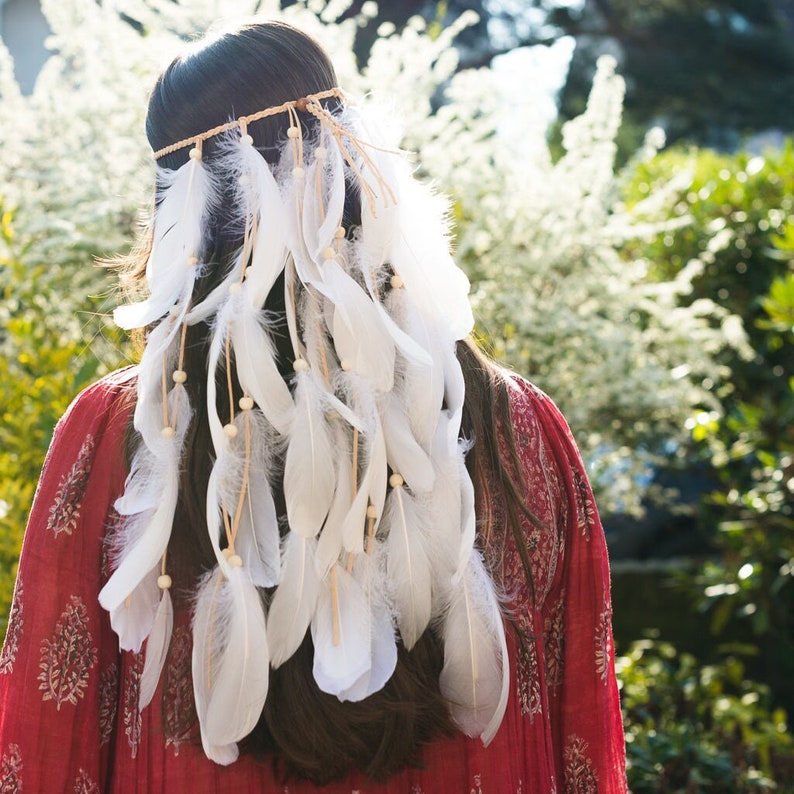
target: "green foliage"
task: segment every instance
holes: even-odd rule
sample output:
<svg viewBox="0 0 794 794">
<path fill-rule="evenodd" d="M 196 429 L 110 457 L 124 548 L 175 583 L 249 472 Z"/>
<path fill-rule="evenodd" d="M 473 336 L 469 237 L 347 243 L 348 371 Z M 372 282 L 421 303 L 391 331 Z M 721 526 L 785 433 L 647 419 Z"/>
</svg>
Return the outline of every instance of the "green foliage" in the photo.
<svg viewBox="0 0 794 794">
<path fill-rule="evenodd" d="M 632 792 L 685 792 L 689 794 L 738 794 L 771 790 L 782 792 L 794 791 L 790 782 L 794 771 L 794 742 L 788 732 L 785 711 L 773 706 L 768 686 L 745 680 L 744 664 L 737 657 L 729 657 L 720 665 L 700 666 L 692 655 L 677 652 L 669 643 L 644 640 L 632 643 L 625 655 L 617 658 L 617 669 L 621 683 L 629 765 L 628 778 Z"/>
<path fill-rule="evenodd" d="M 93 315 L 98 305 L 97 299 L 70 297 L 74 278 L 70 269 L 31 264 L 14 232 L 12 212 L 1 213 L 0 236 L 0 324 L 3 330 L 0 340 L 0 497 L 0 584 L 0 635 L 4 634 L 26 514 L 30 506 L 54 425 L 77 392 L 124 357 L 119 349 L 120 337 Z M 90 318 L 83 329 L 74 319 L 75 310 Z M 94 281 L 100 282 L 99 273 L 93 273 Z M 84 266 L 90 271 L 90 257 Z M 92 345 L 91 337 L 101 335 Z"/>
</svg>

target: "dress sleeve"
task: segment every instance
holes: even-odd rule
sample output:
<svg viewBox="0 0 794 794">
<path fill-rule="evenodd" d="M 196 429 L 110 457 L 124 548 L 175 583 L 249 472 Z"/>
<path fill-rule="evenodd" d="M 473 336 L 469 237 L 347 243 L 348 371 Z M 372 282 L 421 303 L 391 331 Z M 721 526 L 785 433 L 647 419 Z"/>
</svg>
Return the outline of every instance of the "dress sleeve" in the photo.
<svg viewBox="0 0 794 794">
<path fill-rule="evenodd" d="M 552 401 L 544 394 L 527 383 L 521 383 L 522 401 L 538 433 L 542 457 L 555 504 L 544 515 L 552 516 L 549 575 L 536 592 L 542 641 L 545 684 L 556 777 L 564 794 L 624 794 L 626 790 L 624 737 L 615 670 L 611 620 L 610 574 L 605 538 L 583 463 L 566 421 Z"/>
<path fill-rule="evenodd" d="M 117 642 L 96 597 L 107 565 L 104 538 L 107 519 L 125 478 L 123 439 L 128 413 L 121 396 L 127 391 L 116 381 L 104 380 L 84 391 L 72 404 L 57 426 L 43 469 L 25 533 L 7 632 L 0 660 L 0 791 L 62 791 L 100 792 L 108 765 L 118 692 L 119 656 Z"/>
</svg>

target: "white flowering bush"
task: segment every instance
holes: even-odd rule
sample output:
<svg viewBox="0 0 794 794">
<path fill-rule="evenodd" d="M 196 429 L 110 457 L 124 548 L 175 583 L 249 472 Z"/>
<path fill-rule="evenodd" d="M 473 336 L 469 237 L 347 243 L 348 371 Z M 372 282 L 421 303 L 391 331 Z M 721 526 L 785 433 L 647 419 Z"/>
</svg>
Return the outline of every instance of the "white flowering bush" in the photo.
<svg viewBox="0 0 794 794">
<path fill-rule="evenodd" d="M 642 492 L 637 474 L 651 464 L 662 440 L 676 441 L 693 406 L 717 407 L 699 384 L 705 376 L 719 377 L 713 355 L 730 341 L 714 318 L 719 307 L 705 300 L 684 308 L 678 298 L 688 293 L 695 268 L 684 268 L 673 282 L 649 282 L 645 261 L 626 261 L 618 252 L 624 239 L 654 231 L 669 213 L 663 192 L 627 212 L 619 203 L 620 181 L 614 170 L 615 137 L 620 121 L 623 84 L 610 61 L 601 61 L 586 112 L 564 126 L 564 155 L 554 163 L 547 146 L 545 125 L 536 119 L 532 80 L 522 95 L 506 95 L 490 69 L 456 71 L 455 34 L 472 20 L 466 16 L 439 35 L 430 35 L 418 17 L 400 32 L 382 24 L 364 69 L 358 70 L 351 50 L 358 26 L 377 19 L 377 5 L 368 1 L 358 16 L 339 21 L 351 0 L 300 3 L 281 11 L 277 2 L 225 0 L 222 14 L 233 19 L 258 14 L 280 16 L 319 38 L 331 52 L 343 86 L 358 96 L 374 90 L 387 98 L 404 124 L 403 145 L 415 153 L 419 173 L 452 196 L 458 258 L 471 277 L 480 332 L 504 361 L 547 391 L 563 406 L 581 445 L 606 508 L 636 509 Z M 221 4 L 212 0 L 99 0 L 44 0 L 43 9 L 52 29 L 51 55 L 30 97 L 20 95 L 7 51 L 0 47 L 0 146 L 1 202 L 13 230 L 5 240 L 2 316 L 9 317 L 20 279 L 37 298 L 31 310 L 59 319 L 57 333 L 70 340 L 96 337 L 91 354 L 109 368 L 125 358 L 112 335 L 103 332 L 109 284 L 91 260 L 127 249 L 139 210 L 151 191 L 152 173 L 143 128 L 147 92 L 157 73 L 186 41 L 216 22 Z M 734 318 L 724 317 L 734 345 L 745 342 Z M 437 113 L 430 101 L 444 98 Z M 143 34 L 123 17 L 138 21 Z"/>
</svg>

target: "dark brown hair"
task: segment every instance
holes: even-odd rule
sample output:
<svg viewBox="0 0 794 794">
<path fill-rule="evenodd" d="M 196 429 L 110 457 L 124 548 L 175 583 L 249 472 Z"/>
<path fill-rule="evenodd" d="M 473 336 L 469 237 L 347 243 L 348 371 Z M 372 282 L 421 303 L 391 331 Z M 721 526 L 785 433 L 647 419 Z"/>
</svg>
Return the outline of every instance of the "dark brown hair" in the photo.
<svg viewBox="0 0 794 794">
<path fill-rule="evenodd" d="M 375 780 L 384 780 L 405 766 L 421 764 L 421 747 L 435 736 L 453 732 L 447 706 L 439 691 L 438 678 L 443 662 L 443 649 L 433 630 L 429 628 L 410 653 L 400 646 L 396 671 L 383 690 L 358 703 L 343 703 L 319 690 L 312 675 L 312 646 L 309 634 L 296 654 L 272 673 L 266 706 L 256 728 L 243 743 L 243 750 L 274 763 L 279 777 L 297 776 L 322 785 L 342 778 L 352 769 L 359 769 Z M 278 22 L 251 24 L 210 40 L 174 61 L 158 80 L 150 99 L 146 131 L 154 150 L 213 127 L 232 118 L 336 86 L 336 76 L 327 55 L 315 41 L 297 29 Z M 494 530 L 494 504 L 514 537 L 531 585 L 531 573 L 522 532 L 522 519 L 534 521 L 521 495 L 519 461 L 511 429 L 508 383 L 501 370 L 469 340 L 459 343 L 457 350 L 467 391 L 462 432 L 475 442 L 466 459 L 477 497 L 480 547 L 492 549 L 509 533 Z M 178 605 L 187 608 L 197 577 L 216 562 L 207 535 L 204 507 L 212 449 L 206 413 L 197 411 L 186 436 L 186 454 L 180 481 L 180 493 L 168 555 Z M 209 270 L 198 282 L 194 299 L 199 300 L 221 282 L 234 250 L 240 245 L 239 232 L 222 210 L 214 213 L 204 258 Z M 286 119 L 276 116 L 252 124 L 248 131 L 267 160 L 274 163 L 286 130 Z M 208 328 L 195 324 L 187 329 L 185 368 L 188 372 L 206 372 Z M 142 278 L 149 246 L 145 241 L 127 261 L 126 278 L 134 283 Z M 284 325 L 283 283 L 276 284 L 263 308 Z M 356 226 L 360 221 L 360 205 L 355 191 L 347 191 L 344 226 Z M 193 406 L 206 403 L 206 384 L 202 377 L 191 377 L 186 384 Z M 290 365 L 285 333 L 276 334 L 277 359 L 283 376 Z M 186 148 L 162 158 L 159 165 L 177 169 L 188 157 Z M 273 484 L 279 515 L 285 514 L 280 482 Z M 499 582 L 498 550 L 486 555 Z M 218 388 L 220 415 L 226 411 L 227 389 Z M 212 139 L 204 147 L 205 160 L 213 157 Z M 300 117 L 310 135 L 313 118 Z M 127 434 L 130 448 L 135 439 L 132 426 Z M 499 446 L 500 436 L 506 444 L 507 456 Z"/>
</svg>

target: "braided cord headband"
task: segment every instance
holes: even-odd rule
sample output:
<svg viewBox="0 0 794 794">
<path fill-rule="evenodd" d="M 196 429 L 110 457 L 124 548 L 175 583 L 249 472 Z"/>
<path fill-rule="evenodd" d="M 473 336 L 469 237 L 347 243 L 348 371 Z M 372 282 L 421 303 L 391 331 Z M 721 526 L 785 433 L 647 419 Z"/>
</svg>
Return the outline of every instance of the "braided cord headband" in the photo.
<svg viewBox="0 0 794 794">
<path fill-rule="evenodd" d="M 199 147 L 202 142 L 219 134 L 238 128 L 245 130 L 249 124 L 267 117 L 296 110 L 303 112 L 310 112 L 319 108 L 320 101 L 332 97 L 346 99 L 344 92 L 339 88 L 335 87 L 330 89 L 303 97 L 296 100 L 290 100 L 279 105 L 266 108 L 249 115 L 243 116 L 200 133 L 173 143 L 154 152 L 153 159 L 157 160 L 169 154 L 173 153 L 189 146 Z"/>
</svg>

